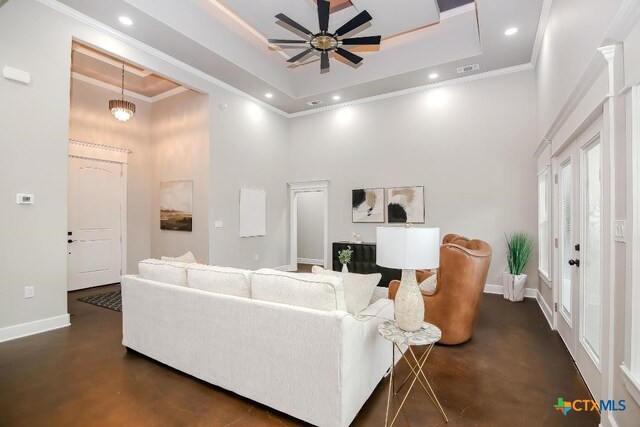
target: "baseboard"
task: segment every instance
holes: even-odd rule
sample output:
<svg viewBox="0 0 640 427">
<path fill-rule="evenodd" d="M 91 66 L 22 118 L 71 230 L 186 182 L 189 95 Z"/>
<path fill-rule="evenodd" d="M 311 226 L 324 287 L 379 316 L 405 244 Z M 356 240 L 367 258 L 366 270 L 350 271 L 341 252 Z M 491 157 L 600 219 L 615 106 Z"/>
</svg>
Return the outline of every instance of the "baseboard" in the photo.
<svg viewBox="0 0 640 427">
<path fill-rule="evenodd" d="M 324 260 L 320 259 L 302 258 L 298 258 L 298 262 L 299 264 L 318 265 L 324 265 Z"/>
<path fill-rule="evenodd" d="M 487 284 L 485 286 L 484 293 L 493 294 L 498 294 L 502 295 L 503 293 L 503 286 L 501 285 Z M 529 288 L 525 288 L 525 293 L 524 297 L 527 298 L 536 298 L 537 289 Z"/>
<path fill-rule="evenodd" d="M 552 330 L 554 329 L 553 326 L 552 322 L 553 314 L 551 309 L 546 302 L 539 291 L 540 290 L 536 290 L 536 299 L 540 308 L 543 313 L 543 314 L 548 322 L 549 325 Z"/>
<path fill-rule="evenodd" d="M 68 313 L 63 315 L 44 319 L 2 328 L 0 328 L 0 343 L 3 342 L 41 333 L 65 327 L 70 326 L 70 317 Z"/>
</svg>

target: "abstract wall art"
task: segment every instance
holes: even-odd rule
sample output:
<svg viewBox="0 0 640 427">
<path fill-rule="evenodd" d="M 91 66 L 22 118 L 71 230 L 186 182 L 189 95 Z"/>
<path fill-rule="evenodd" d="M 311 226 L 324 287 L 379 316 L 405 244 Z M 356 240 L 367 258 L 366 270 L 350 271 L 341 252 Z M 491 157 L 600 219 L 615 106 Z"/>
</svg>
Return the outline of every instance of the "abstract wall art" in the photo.
<svg viewBox="0 0 640 427">
<path fill-rule="evenodd" d="M 192 232 L 192 208 L 193 186 L 193 181 L 170 181 L 170 182 L 160 182 L 160 228 L 163 230 L 186 231 Z"/>
<path fill-rule="evenodd" d="M 357 223 L 384 223 L 385 217 L 384 188 L 375 188 L 373 189 L 362 189 L 352 190 L 352 222 Z"/>
<path fill-rule="evenodd" d="M 416 186 L 414 187 L 399 187 L 387 189 L 387 214 L 389 223 L 425 223 L 424 186 Z"/>
</svg>

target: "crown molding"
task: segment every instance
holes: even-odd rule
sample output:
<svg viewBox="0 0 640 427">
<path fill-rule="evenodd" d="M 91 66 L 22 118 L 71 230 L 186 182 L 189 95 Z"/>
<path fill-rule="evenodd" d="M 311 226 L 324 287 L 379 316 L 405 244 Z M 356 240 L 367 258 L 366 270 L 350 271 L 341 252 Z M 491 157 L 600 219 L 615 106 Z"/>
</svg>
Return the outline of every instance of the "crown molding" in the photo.
<svg viewBox="0 0 640 427">
<path fill-rule="evenodd" d="M 287 113 L 273 106 L 202 71 L 175 58 L 138 40 L 112 28 L 78 11 L 55 0 L 36 0 L 40 3 L 54 10 L 75 20 L 118 39 L 127 44 L 174 66 L 218 87 L 248 99 L 263 107 L 284 117 L 289 117 Z"/>
<path fill-rule="evenodd" d="M 551 140 L 544 138 L 543 138 L 536 149 L 534 153 L 534 158 L 538 158 L 544 151 L 547 148 L 551 145 Z"/>
<path fill-rule="evenodd" d="M 543 2 L 537 30 L 532 51 L 532 54 L 530 62 L 535 67 L 537 63 L 541 49 L 542 43 L 546 29 L 551 8 L 553 0 L 544 0 Z"/>
<path fill-rule="evenodd" d="M 346 107 L 358 105 L 421 92 L 446 87 L 455 86 L 471 82 L 520 72 L 534 70 L 534 66 L 530 63 L 513 66 L 457 78 L 444 81 L 381 94 L 339 104 L 330 105 L 310 110 L 305 110 L 288 115 L 293 118 L 330 111 Z"/>
<path fill-rule="evenodd" d="M 117 86 L 80 74 L 76 72 L 71 72 L 71 78 L 80 81 L 117 93 L 121 94 L 121 88 Z M 125 90 L 124 93 L 126 96 L 140 100 L 149 103 L 153 103 L 153 98 L 128 90 Z"/>
<path fill-rule="evenodd" d="M 117 152 L 127 154 L 131 154 L 132 152 L 130 149 L 118 147 L 110 146 L 102 144 L 92 143 L 84 141 L 72 139 L 69 139 L 69 144 L 72 145 L 86 147 L 103 150 Z"/>
</svg>

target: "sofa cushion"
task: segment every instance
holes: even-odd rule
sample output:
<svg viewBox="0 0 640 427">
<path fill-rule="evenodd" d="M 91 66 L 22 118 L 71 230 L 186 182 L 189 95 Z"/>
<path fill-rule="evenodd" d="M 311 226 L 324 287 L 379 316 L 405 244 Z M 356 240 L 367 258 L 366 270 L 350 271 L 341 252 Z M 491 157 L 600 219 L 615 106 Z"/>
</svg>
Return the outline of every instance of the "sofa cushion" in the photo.
<svg viewBox="0 0 640 427">
<path fill-rule="evenodd" d="M 192 264 L 187 269 L 187 286 L 192 288 L 210 292 L 249 298 L 251 297 L 251 287 L 250 283 L 251 271 L 227 267 L 212 266 Z"/>
<path fill-rule="evenodd" d="M 191 263 L 197 263 L 197 261 L 194 255 L 191 251 L 188 251 L 188 252 L 182 255 L 177 257 L 173 257 L 163 256 L 161 258 L 162 261 L 176 262 Z"/>
<path fill-rule="evenodd" d="M 343 279 L 343 287 L 347 310 L 349 313 L 356 314 L 366 308 L 370 303 L 374 290 L 382 277 L 380 273 L 368 274 L 344 273 L 325 269 L 319 266 L 312 266 L 312 273 L 317 274 L 339 277 Z"/>
<path fill-rule="evenodd" d="M 346 311 L 342 279 L 337 277 L 307 273 L 291 273 L 268 269 L 261 269 L 251 274 L 251 294 L 254 299 L 280 303 L 326 311 L 338 310 Z"/>
<path fill-rule="evenodd" d="M 142 278 L 154 281 L 176 285 L 183 286 L 187 286 L 187 276 L 186 267 L 191 264 L 177 262 L 169 262 L 156 259 L 147 259 L 139 262 L 139 274 Z"/>
</svg>

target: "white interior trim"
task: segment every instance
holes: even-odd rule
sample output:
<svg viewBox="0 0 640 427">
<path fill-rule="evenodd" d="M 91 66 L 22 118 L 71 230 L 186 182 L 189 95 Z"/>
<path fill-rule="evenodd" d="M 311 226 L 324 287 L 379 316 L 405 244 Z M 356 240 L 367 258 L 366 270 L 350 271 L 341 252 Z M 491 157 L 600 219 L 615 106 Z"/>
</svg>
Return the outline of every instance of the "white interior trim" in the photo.
<svg viewBox="0 0 640 427">
<path fill-rule="evenodd" d="M 486 284 L 484 289 L 484 293 L 491 294 L 496 294 L 503 295 L 503 285 Z M 524 298 L 536 298 L 537 289 L 531 288 L 525 288 L 525 293 Z"/>
<path fill-rule="evenodd" d="M 2 328 L 0 328 L 0 343 L 7 341 L 24 337 L 49 331 L 65 327 L 70 326 L 70 315 L 68 314 L 58 316 L 29 322 Z"/>
<path fill-rule="evenodd" d="M 113 66 L 121 70 L 123 64 L 126 71 L 135 75 L 142 77 L 147 77 L 154 73 L 150 71 L 146 70 L 135 67 L 125 63 L 124 65 L 122 61 L 117 61 L 108 56 L 92 50 L 80 45 L 74 45 L 73 50 L 82 54 L 89 57 L 93 58 L 102 62 Z"/>
<path fill-rule="evenodd" d="M 553 312 L 543 297 L 539 290 L 536 290 L 536 299 L 540 308 L 549 324 L 551 330 L 554 330 L 553 321 Z"/>
<path fill-rule="evenodd" d="M 421 92 L 441 88 L 455 86 L 479 80 L 520 72 L 532 70 L 534 69 L 531 63 L 527 63 L 471 75 L 415 87 L 400 90 L 363 98 L 342 103 L 329 105 L 322 107 L 288 114 L 289 119 L 334 110 L 341 108 L 363 104 Z"/>
<path fill-rule="evenodd" d="M 154 96 L 150 97 L 125 89 L 124 94 L 129 97 L 141 100 L 148 103 L 153 103 L 190 90 L 182 85 L 175 88 Z M 121 88 L 117 86 L 92 78 L 76 72 L 72 72 L 71 77 L 76 80 L 80 81 L 115 92 L 119 94 L 121 93 Z"/>
<path fill-rule="evenodd" d="M 532 51 L 532 54 L 530 62 L 535 67 L 537 63 L 541 49 L 542 41 L 544 37 L 545 32 L 552 3 L 552 0 L 544 0 L 542 7 L 535 39 Z"/>
<path fill-rule="evenodd" d="M 126 274 L 128 270 L 127 259 L 127 249 L 128 235 L 127 222 L 128 206 L 127 202 L 128 198 L 128 154 L 132 152 L 129 149 L 69 139 L 69 157 L 75 157 L 93 160 L 117 163 L 121 164 L 121 200 L 120 207 L 121 233 L 120 237 L 121 255 L 121 261 L 120 274 Z"/>
<path fill-rule="evenodd" d="M 328 193 L 329 189 L 329 180 L 321 180 L 319 181 L 312 181 L 288 183 L 290 208 L 289 210 L 290 222 L 290 267 L 294 272 L 297 268 L 297 260 L 298 262 L 297 249 L 297 195 L 306 192 L 323 192 L 324 216 L 324 237 L 323 246 L 324 260 L 322 264 L 325 268 L 329 268 L 329 209 L 328 205 L 329 201 Z"/>
<path fill-rule="evenodd" d="M 637 403 L 640 404 L 640 376 L 634 373 L 629 370 L 626 365 L 622 364 L 620 368 L 623 374 L 623 382 L 626 388 L 632 396 Z"/>
</svg>

